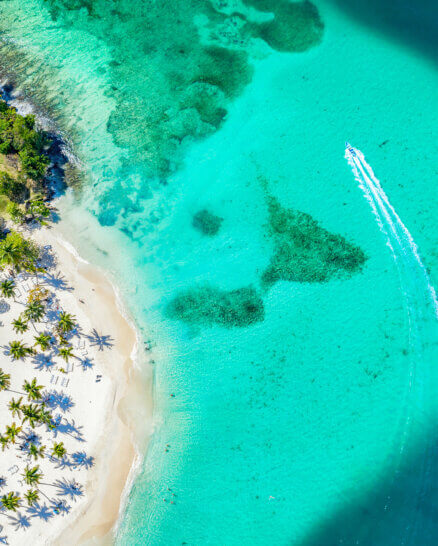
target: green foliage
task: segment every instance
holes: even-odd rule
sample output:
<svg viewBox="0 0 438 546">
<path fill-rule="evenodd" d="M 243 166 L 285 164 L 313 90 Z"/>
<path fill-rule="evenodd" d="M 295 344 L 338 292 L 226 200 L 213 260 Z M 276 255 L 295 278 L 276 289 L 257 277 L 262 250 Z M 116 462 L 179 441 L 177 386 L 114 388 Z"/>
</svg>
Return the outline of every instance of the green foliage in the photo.
<svg viewBox="0 0 438 546">
<path fill-rule="evenodd" d="M 18 333 L 23 333 L 28 330 L 28 325 L 26 320 L 25 320 L 21 317 L 18 318 L 13 320 L 12 323 L 14 331 Z"/>
<path fill-rule="evenodd" d="M 6 212 L 10 217 L 12 221 L 16 224 L 20 224 L 23 223 L 25 217 L 25 213 L 24 212 L 17 203 L 11 201 L 7 204 L 6 208 Z"/>
<path fill-rule="evenodd" d="M 57 325 L 58 331 L 64 334 L 68 333 L 73 330 L 76 324 L 75 321 L 75 316 L 70 314 L 63 311 L 60 314 Z"/>
<path fill-rule="evenodd" d="M 23 474 L 22 474 L 25 482 L 29 485 L 33 486 L 31 485 L 37 484 L 40 482 L 42 475 L 42 473 L 41 473 L 38 465 L 34 466 L 36 467 L 31 468 L 27 465 Z"/>
<path fill-rule="evenodd" d="M 41 350 L 45 351 L 49 349 L 51 345 L 52 336 L 49 334 L 45 333 L 41 333 L 37 336 L 34 336 L 35 342 L 35 346 L 40 346 Z"/>
<path fill-rule="evenodd" d="M 13 153 L 17 154 L 20 158 L 23 173 L 28 177 L 38 181 L 44 177 L 49 161 L 48 157 L 44 153 L 44 148 L 47 142 L 46 135 L 35 128 L 35 116 L 31 115 L 21 116 L 13 107 L 9 107 L 4 100 L 0 100 L 0 153 L 6 154 Z"/>
<path fill-rule="evenodd" d="M 0 292 L 1 296 L 8 298 L 16 296 L 15 295 L 15 282 L 10 279 L 6 279 L 8 280 L 3 280 L 0 284 Z"/>
<path fill-rule="evenodd" d="M 11 425 L 7 425 L 6 428 L 6 436 L 14 445 L 16 439 L 22 430 L 22 426 L 17 426 L 14 421 Z"/>
<path fill-rule="evenodd" d="M 23 384 L 23 389 L 27 394 L 29 400 L 39 400 L 41 397 L 41 393 L 40 391 L 44 388 L 42 385 L 38 385 L 37 382 L 36 378 L 33 378 L 31 382 L 28 382 L 26 379 Z"/>
<path fill-rule="evenodd" d="M 36 460 L 40 457 L 44 459 L 45 446 L 42 445 L 38 446 L 33 443 L 32 442 L 29 446 L 29 456 L 33 457 L 35 461 Z M 38 420 L 42 423 L 41 410 L 38 415 Z"/>
<path fill-rule="evenodd" d="M 10 374 L 5 373 L 0 367 L 0 391 L 4 390 L 8 390 L 10 386 Z"/>
<path fill-rule="evenodd" d="M 11 151 L 12 153 L 12 145 L 11 141 L 7 140 L 0 144 L 0 153 L 5 155 L 10 153 Z"/>
<path fill-rule="evenodd" d="M 24 317 L 29 320 L 33 322 L 39 322 L 43 318 L 45 311 L 45 306 L 41 302 L 37 301 L 32 301 L 26 305 L 25 311 L 24 309 L 23 313 Z"/>
<path fill-rule="evenodd" d="M 9 343 L 9 354 L 13 360 L 19 360 L 24 358 L 33 353 L 33 349 L 29 347 L 25 344 L 20 341 L 15 340 Z"/>
<path fill-rule="evenodd" d="M 39 499 L 39 494 L 37 490 L 35 490 L 29 489 L 25 495 L 24 496 L 29 506 L 31 506 L 36 503 Z"/>
<path fill-rule="evenodd" d="M 14 417 L 16 416 L 19 417 L 21 416 L 22 408 L 22 397 L 21 397 L 17 400 L 16 401 L 13 397 L 8 405 L 8 408 L 11 412 Z"/>
<path fill-rule="evenodd" d="M 17 271 L 25 270 L 33 272 L 36 267 L 36 263 L 39 257 L 39 249 L 33 242 L 25 238 L 19 233 L 15 231 L 11 231 L 4 239 L 0 241 L 0 266 L 8 266 L 13 268 Z"/>
<path fill-rule="evenodd" d="M 37 181 L 42 179 L 45 174 L 50 161 L 47 156 L 35 153 L 33 150 L 24 149 L 18 153 L 23 171 L 27 176 Z"/>
<path fill-rule="evenodd" d="M 0 500 L 1 500 L 1 504 L 6 510 L 10 510 L 15 512 L 18 507 L 19 507 L 21 503 L 21 497 L 12 492 L 9 493 L 4 495 L 3 495 Z"/>
<path fill-rule="evenodd" d="M 70 357 L 75 357 L 75 356 L 72 351 L 73 351 L 72 347 L 70 346 L 64 346 L 59 349 L 59 354 L 67 363 Z"/>
<path fill-rule="evenodd" d="M 6 172 L 0 172 L 0 194 L 5 195 L 12 201 L 16 203 L 20 203 L 24 201 L 29 195 L 29 191 L 26 185 L 21 181 L 15 179 Z"/>
<path fill-rule="evenodd" d="M 64 446 L 63 442 L 59 442 L 61 443 L 54 443 L 52 450 L 52 456 L 60 459 L 64 457 L 67 452 L 67 451 Z"/>
<path fill-rule="evenodd" d="M 42 196 L 39 195 L 32 199 L 28 203 L 28 211 L 33 217 L 35 219 L 44 225 L 45 224 L 44 219 L 47 219 L 50 215 L 50 209 L 44 201 Z"/>
<path fill-rule="evenodd" d="M 18 270 L 22 269 L 21 268 L 22 256 L 20 249 L 14 242 L 10 240 L 6 237 L 4 240 L 0 241 L 0 266 L 10 266 Z"/>
</svg>

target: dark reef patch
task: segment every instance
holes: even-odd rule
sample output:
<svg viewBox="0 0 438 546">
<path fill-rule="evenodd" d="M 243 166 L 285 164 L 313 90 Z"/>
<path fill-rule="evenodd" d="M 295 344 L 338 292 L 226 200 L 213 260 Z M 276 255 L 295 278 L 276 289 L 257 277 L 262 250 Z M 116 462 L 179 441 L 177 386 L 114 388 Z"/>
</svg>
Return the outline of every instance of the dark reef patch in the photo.
<svg viewBox="0 0 438 546">
<path fill-rule="evenodd" d="M 216 324 L 226 327 L 246 327 L 264 320 L 264 308 L 262 299 L 253 287 L 245 287 L 229 291 L 222 290 L 212 286 L 206 285 L 188 289 L 181 292 L 171 301 L 167 308 L 167 313 L 170 318 L 181 320 L 188 323 L 209 326 Z"/>
<path fill-rule="evenodd" d="M 109 81 L 106 93 L 115 100 L 115 106 L 107 126 L 116 144 L 129 152 L 131 162 L 140 163 L 146 176 L 164 178 L 180 166 L 187 144 L 213 133 L 221 126 L 226 116 L 229 102 L 239 95 L 252 78 L 253 70 L 251 59 L 254 37 L 264 39 L 272 48 L 282 51 L 302 51 L 320 42 L 323 27 L 316 8 L 308 2 L 290 2 L 286 0 L 174 0 L 170 2 L 115 0 L 45 0 L 45 5 L 58 25 L 63 24 L 85 30 L 108 44 L 112 59 L 105 68 Z M 260 24 L 251 20 L 253 10 L 273 13 L 273 19 Z"/>
<path fill-rule="evenodd" d="M 283 208 L 273 196 L 267 196 L 269 215 L 269 236 L 274 240 L 274 252 L 269 265 L 262 275 L 262 282 L 269 286 L 280 280 L 298 282 L 324 282 L 336 277 L 349 276 L 360 271 L 367 258 L 360 247 L 349 242 L 342 235 L 330 233 L 308 214 L 292 209 Z"/>
<path fill-rule="evenodd" d="M 324 26 L 317 9 L 310 1 L 295 2 L 291 2 L 287 0 L 244 0 L 245 4 L 249 5 L 259 10 L 274 13 L 274 18 L 270 21 L 262 23 L 249 23 L 251 29 L 252 35 L 261 38 L 269 44 L 273 49 L 283 52 L 302 52 L 320 43 L 323 34 Z"/>
<path fill-rule="evenodd" d="M 205 209 L 203 209 L 194 214 L 192 222 L 193 227 L 199 231 L 203 234 L 209 236 L 215 236 L 219 231 L 223 220 L 221 217 L 217 216 Z"/>
</svg>

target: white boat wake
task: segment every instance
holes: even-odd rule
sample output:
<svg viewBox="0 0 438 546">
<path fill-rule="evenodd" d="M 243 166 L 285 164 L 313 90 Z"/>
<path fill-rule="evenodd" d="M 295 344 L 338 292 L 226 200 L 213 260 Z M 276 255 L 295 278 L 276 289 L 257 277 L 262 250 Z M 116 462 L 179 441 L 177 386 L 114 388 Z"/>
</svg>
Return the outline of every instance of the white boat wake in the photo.
<svg viewBox="0 0 438 546">
<path fill-rule="evenodd" d="M 434 311 L 435 317 L 438 318 L 438 300 L 436 292 L 432 285 L 427 271 L 420 258 L 417 246 L 410 233 L 397 214 L 385 193 L 379 181 L 376 177 L 371 167 L 366 161 L 362 152 L 346 143 L 345 157 L 352 168 L 354 176 L 370 205 L 381 230 L 385 235 L 389 246 L 399 268 L 409 267 L 410 273 L 409 277 L 415 282 L 415 294 L 419 289 L 423 288 L 427 294 Z M 405 296 L 413 296 L 407 289 Z M 408 280 L 404 277 L 403 282 Z"/>
<path fill-rule="evenodd" d="M 346 143 L 345 157 L 350 165 L 356 180 L 369 204 L 394 258 L 400 277 L 400 284 L 407 313 L 409 344 L 408 354 L 410 363 L 405 403 L 399 407 L 403 415 L 399 437 L 399 455 L 394 467 L 394 482 L 397 483 L 399 472 L 407 462 L 403 455 L 412 445 L 411 438 L 422 437 L 422 458 L 409 470 L 413 486 L 409 491 L 398 490 L 399 508 L 402 502 L 406 509 L 406 528 L 403 534 L 403 544 L 430 544 L 424 538 L 429 530 L 421 516 L 422 508 L 430 501 L 434 502 L 436 497 L 430 490 L 430 484 L 435 482 L 438 471 L 438 462 L 436 450 L 436 434 L 427 432 L 429 421 L 436 422 L 436 412 L 432 409 L 432 415 L 425 416 L 431 412 L 430 408 L 436 408 L 436 349 L 438 338 L 438 298 L 427 271 L 420 257 L 419 250 L 412 236 L 392 206 L 380 183 L 361 151 Z M 388 497 L 387 505 L 382 509 L 382 513 L 387 510 L 392 498 Z"/>
</svg>

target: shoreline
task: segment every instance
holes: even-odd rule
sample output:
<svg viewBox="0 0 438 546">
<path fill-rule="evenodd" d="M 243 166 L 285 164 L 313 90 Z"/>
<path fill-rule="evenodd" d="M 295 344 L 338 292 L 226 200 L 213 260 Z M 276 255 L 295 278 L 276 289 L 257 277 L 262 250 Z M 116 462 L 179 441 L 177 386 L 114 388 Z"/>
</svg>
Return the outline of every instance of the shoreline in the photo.
<svg viewBox="0 0 438 546">
<path fill-rule="evenodd" d="M 96 467 L 90 471 L 86 485 L 87 501 L 75 517 L 50 543 L 57 546 L 67 544 L 91 544 L 104 545 L 111 544 L 130 491 L 144 456 L 152 429 L 153 402 L 152 397 L 152 368 L 142 375 L 137 364 L 140 345 L 140 335 L 123 303 L 119 289 L 113 283 L 106 272 L 83 259 L 75 247 L 61 235 L 56 233 L 56 226 L 52 225 L 48 228 L 39 229 L 30 236 L 40 244 L 50 244 L 59 261 L 59 265 L 69 285 L 73 286 L 78 305 L 99 328 L 119 334 L 115 339 L 114 350 L 109 354 L 102 353 L 105 372 L 109 373 L 114 389 L 112 401 L 101 417 L 102 429 L 95 449 Z M 116 360 L 121 367 L 117 368 L 111 360 Z"/>
<path fill-rule="evenodd" d="M 87 472 L 85 488 L 86 500 L 64 526 L 43 539 L 45 544 L 61 545 L 66 544 L 111 544 L 137 473 L 147 450 L 147 445 L 153 430 L 152 368 L 148 366 L 141 370 L 137 364 L 141 346 L 141 335 L 123 302 L 120 291 L 107 272 L 83 259 L 77 249 L 57 231 L 56 223 L 35 230 L 29 225 L 20 230 L 42 246 L 51 245 L 63 276 L 74 291 L 74 315 L 83 315 L 100 330 L 111 331 L 115 344 L 109 355 L 99 352 L 99 362 L 111 380 L 111 402 L 106 402 L 105 409 L 99 417 L 100 428 L 97 441 L 93 449 L 96 461 L 95 467 Z M 0 84 L 0 96 L 16 109 L 22 115 L 34 113 L 41 127 L 49 131 L 51 141 L 49 153 L 51 164 L 45 180 L 50 203 L 56 207 L 56 202 L 65 190 L 64 168 L 67 163 L 76 165 L 68 146 L 49 119 L 41 114 L 29 98 L 20 93 L 14 94 L 15 86 L 4 80 Z M 114 359 L 118 365 L 114 367 Z"/>
</svg>

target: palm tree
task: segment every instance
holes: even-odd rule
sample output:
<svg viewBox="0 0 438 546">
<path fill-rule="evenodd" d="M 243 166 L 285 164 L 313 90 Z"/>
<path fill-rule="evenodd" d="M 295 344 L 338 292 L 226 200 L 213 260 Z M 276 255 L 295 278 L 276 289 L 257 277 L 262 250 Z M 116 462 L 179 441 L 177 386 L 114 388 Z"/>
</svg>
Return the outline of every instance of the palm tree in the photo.
<svg viewBox="0 0 438 546">
<path fill-rule="evenodd" d="M 4 508 L 8 510 L 16 511 L 16 510 L 20 505 L 21 499 L 19 496 L 12 492 L 11 492 L 6 495 L 1 496 L 1 503 Z"/>
<path fill-rule="evenodd" d="M 26 466 L 25 470 L 22 475 L 23 475 L 24 480 L 27 484 L 31 486 L 40 482 L 42 475 L 43 474 L 39 471 L 39 467 L 37 464 L 35 467 L 31 468 L 28 467 L 30 466 Z"/>
<path fill-rule="evenodd" d="M 31 506 L 36 502 L 39 500 L 39 494 L 37 490 L 35 490 L 29 489 L 25 495 L 24 496 L 29 506 Z"/>
<path fill-rule="evenodd" d="M 28 330 L 28 324 L 26 320 L 25 320 L 21 317 L 17 318 L 19 319 L 14 319 L 12 322 L 13 328 L 15 332 L 19 333 L 23 333 Z"/>
<path fill-rule="evenodd" d="M 43 387 L 42 385 L 37 385 L 37 381 L 35 377 L 30 383 L 26 380 L 24 381 L 23 386 L 24 391 L 26 392 L 29 400 L 37 400 L 41 399 L 41 395 L 40 391 L 44 388 Z"/>
<path fill-rule="evenodd" d="M 6 448 L 9 442 L 9 438 L 6 436 L 0 434 L 0 444 L 2 448 L 2 452 L 3 450 L 4 452 L 5 446 Z"/>
<path fill-rule="evenodd" d="M 59 345 L 64 346 L 69 344 L 69 343 L 66 337 L 64 337 L 58 330 L 58 339 Z"/>
<path fill-rule="evenodd" d="M 29 456 L 34 458 L 36 461 L 39 457 L 44 458 L 44 454 L 45 448 L 47 446 L 37 446 L 33 443 L 32 442 L 29 446 Z"/>
<path fill-rule="evenodd" d="M 39 345 L 42 351 L 44 351 L 50 348 L 52 337 L 50 334 L 46 333 L 40 333 L 38 336 L 34 336 L 36 346 Z"/>
<path fill-rule="evenodd" d="M 23 257 L 22 250 L 15 242 L 7 239 L 0 241 L 0 264 L 4 266 L 11 266 L 15 271 L 15 269 L 19 270 Z"/>
<path fill-rule="evenodd" d="M 21 426 L 16 426 L 15 422 L 14 422 L 10 425 L 6 426 L 6 435 L 13 444 L 15 444 L 15 439 L 19 434 L 21 432 L 22 428 Z"/>
<path fill-rule="evenodd" d="M 10 298 L 10 297 L 14 298 L 15 296 L 15 282 L 12 280 L 5 280 L 0 283 L 0 293 L 3 297 Z"/>
<path fill-rule="evenodd" d="M 24 424 L 27 421 L 29 421 L 31 427 L 34 428 L 36 421 L 37 423 L 40 419 L 40 411 L 38 406 L 34 404 L 31 404 L 27 405 L 23 405 L 21 409 L 22 409 L 23 417 L 22 423 Z"/>
<path fill-rule="evenodd" d="M 64 457 L 67 451 L 66 450 L 64 446 L 63 442 L 59 442 L 61 443 L 54 443 L 52 450 L 52 456 L 60 459 Z"/>
<path fill-rule="evenodd" d="M 31 321 L 36 330 L 34 323 L 40 321 L 43 317 L 45 313 L 45 309 L 43 304 L 37 301 L 34 301 L 27 304 L 26 308 L 23 313 L 26 318 Z"/>
<path fill-rule="evenodd" d="M 12 341 L 9 345 L 9 353 L 13 360 L 18 360 L 23 358 L 32 353 L 32 349 L 28 347 L 23 343 L 19 341 Z"/>
<path fill-rule="evenodd" d="M 55 427 L 54 423 L 53 422 L 53 417 L 51 413 L 47 410 L 43 408 L 43 409 L 40 410 L 40 414 L 39 418 L 40 422 L 47 425 L 49 429 L 54 429 Z"/>
<path fill-rule="evenodd" d="M 10 386 L 10 374 L 5 373 L 0 367 L 0 392 L 4 390 L 8 390 Z"/>
<path fill-rule="evenodd" d="M 22 396 L 16 401 L 13 397 L 11 400 L 8 405 L 9 409 L 14 417 L 16 416 L 20 417 L 21 415 L 22 408 L 21 404 L 22 400 Z"/>
<path fill-rule="evenodd" d="M 67 346 L 69 347 L 62 347 L 59 349 L 59 353 L 62 358 L 63 358 L 67 363 L 70 357 L 76 358 L 72 351 L 73 350 L 71 346 Z"/>
<path fill-rule="evenodd" d="M 66 333 L 70 332 L 75 326 L 75 317 L 72 315 L 63 311 L 60 314 L 58 321 L 58 326 L 59 330 L 65 334 Z"/>
</svg>

